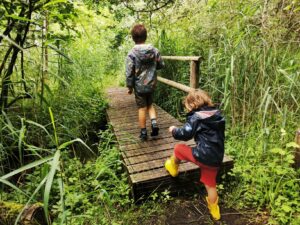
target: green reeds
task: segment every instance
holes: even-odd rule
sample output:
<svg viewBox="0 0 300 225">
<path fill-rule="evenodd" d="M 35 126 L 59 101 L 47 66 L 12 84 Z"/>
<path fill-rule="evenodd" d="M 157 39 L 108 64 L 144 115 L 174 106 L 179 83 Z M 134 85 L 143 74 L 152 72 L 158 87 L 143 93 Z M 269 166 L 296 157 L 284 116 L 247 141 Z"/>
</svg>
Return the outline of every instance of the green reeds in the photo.
<svg viewBox="0 0 300 225">
<path fill-rule="evenodd" d="M 38 148 L 39 147 L 31 148 L 34 146 L 29 145 L 25 142 L 26 130 L 26 124 L 36 126 L 42 130 L 48 135 L 50 136 L 50 132 L 46 128 L 45 126 L 29 120 L 21 119 L 21 127 L 19 130 L 14 127 L 11 122 L 5 114 L 2 115 L 6 118 L 7 123 L 1 123 L 4 124 L 3 129 L 5 128 L 9 131 L 11 135 L 20 135 L 16 139 L 18 142 L 19 157 L 23 159 L 25 151 L 29 151 L 33 150 L 34 155 L 38 158 L 41 158 L 30 163 L 12 171 L 0 177 L 0 182 L 12 188 L 28 198 L 25 208 L 32 201 L 40 190 L 44 187 L 43 198 L 43 205 L 45 213 L 45 216 L 48 220 L 48 224 L 50 224 L 49 206 L 49 202 L 51 195 L 51 190 L 54 184 L 55 186 L 54 180 L 56 179 L 58 183 L 61 202 L 62 212 L 64 212 L 64 183 L 63 179 L 61 175 L 61 169 L 63 168 L 61 158 L 61 151 L 65 149 L 70 145 L 76 142 L 83 144 L 88 150 L 95 154 L 81 139 L 77 138 L 73 140 L 60 144 L 58 139 L 54 116 L 50 107 L 49 109 L 50 119 L 52 124 L 53 132 L 52 136 L 55 143 L 55 148 L 50 151 L 46 149 Z M 25 192 L 21 189 L 15 184 L 9 180 L 16 175 L 21 174 L 26 174 L 30 170 L 35 169 L 46 164 L 50 165 L 48 170 L 44 177 L 42 177 L 40 182 L 32 193 Z M 16 225 L 23 211 L 21 211 L 15 223 Z M 61 219 L 61 225 L 65 219 L 64 215 Z M 20 160 L 20 165 L 23 165 L 23 160 Z M 3 159 L 0 160 L 3 162 Z M 55 174 L 59 173 L 59 175 Z"/>
</svg>

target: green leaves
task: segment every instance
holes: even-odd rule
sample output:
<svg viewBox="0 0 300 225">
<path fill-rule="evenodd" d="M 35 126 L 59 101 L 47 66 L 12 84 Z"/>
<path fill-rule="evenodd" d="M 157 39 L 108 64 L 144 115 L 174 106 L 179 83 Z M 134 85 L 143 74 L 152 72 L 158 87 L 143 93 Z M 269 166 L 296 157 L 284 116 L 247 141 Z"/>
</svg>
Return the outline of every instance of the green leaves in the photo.
<svg viewBox="0 0 300 225">
<path fill-rule="evenodd" d="M 54 138 L 56 146 L 58 147 L 59 143 L 58 142 L 58 138 L 56 129 L 54 117 L 52 112 L 51 107 L 47 108 L 49 109 L 50 119 L 51 117 L 51 123 L 53 127 L 54 134 Z"/>
<path fill-rule="evenodd" d="M 6 15 L 6 17 L 7 17 L 18 20 L 28 22 L 34 22 L 34 21 L 29 19 L 25 17 L 21 17 L 13 14 L 9 15 Z"/>
<path fill-rule="evenodd" d="M 46 218 L 49 218 L 49 210 L 48 208 L 49 204 L 50 192 L 53 185 L 54 176 L 57 170 L 59 170 L 60 156 L 60 150 L 57 150 L 54 155 L 52 160 L 50 163 L 51 168 L 47 176 L 47 179 L 45 187 L 44 195 L 44 199 L 43 204 L 44 202 L 44 207 Z M 50 222 L 48 219 L 48 224 L 50 224 Z"/>
<path fill-rule="evenodd" d="M 300 146 L 295 142 L 290 142 L 286 144 L 286 147 L 289 148 L 300 148 Z"/>
<path fill-rule="evenodd" d="M 61 3 L 65 3 L 69 1 L 67 0 L 50 0 L 49 2 L 43 5 L 43 8 L 47 8 L 54 5 Z"/>
<path fill-rule="evenodd" d="M 22 167 L 7 174 L 1 177 L 0 178 L 3 180 L 5 180 L 12 177 L 13 176 L 22 172 L 26 172 L 25 171 L 38 166 L 47 162 L 48 162 L 54 158 L 51 156 L 48 157 L 46 157 L 39 160 L 37 160 L 24 166 L 22 166 Z"/>
<path fill-rule="evenodd" d="M 68 146 L 76 142 L 78 142 L 82 144 L 84 146 L 94 155 L 96 155 L 92 149 L 83 142 L 80 138 L 77 138 L 75 139 L 64 143 L 59 146 L 58 145 L 58 150 L 60 150 L 64 149 Z"/>
</svg>

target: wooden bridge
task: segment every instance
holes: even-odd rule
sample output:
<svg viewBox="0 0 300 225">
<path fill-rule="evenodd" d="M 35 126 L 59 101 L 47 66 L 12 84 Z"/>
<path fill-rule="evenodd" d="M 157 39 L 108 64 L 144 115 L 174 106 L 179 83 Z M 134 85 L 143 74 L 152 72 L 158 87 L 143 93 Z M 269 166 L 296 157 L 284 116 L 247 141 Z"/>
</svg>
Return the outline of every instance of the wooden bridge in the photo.
<svg viewBox="0 0 300 225">
<path fill-rule="evenodd" d="M 135 102 L 134 95 L 127 95 L 127 88 L 118 87 L 108 89 L 107 93 L 109 101 L 109 108 L 107 112 L 108 121 L 112 126 L 120 148 L 125 167 L 129 175 L 129 179 L 132 186 L 132 194 L 136 200 L 144 195 L 148 195 L 154 191 L 162 191 L 166 189 L 171 191 L 176 191 L 187 185 L 187 181 L 199 182 L 199 167 L 189 162 L 182 162 L 180 166 L 178 179 L 171 177 L 165 169 L 164 164 L 165 160 L 172 154 L 175 144 L 184 142 L 176 141 L 168 131 L 168 127 L 172 125 L 179 126 L 183 125 L 179 121 L 158 106 L 154 105 L 158 116 L 157 121 L 160 128 L 159 136 L 155 137 L 150 136 L 146 142 L 140 142 L 139 137 L 140 129 L 138 123 L 137 107 Z M 191 88 L 181 84 L 159 77 L 160 81 L 185 91 L 189 91 Z M 229 157 L 225 155 L 220 174 L 233 167 L 233 160 Z M 191 62 L 191 73 L 197 72 L 198 69 Z M 149 132 L 151 126 L 149 117 L 147 120 L 147 127 Z M 196 144 L 191 140 L 185 143 L 191 146 Z M 191 57 L 182 57 L 186 60 L 191 60 Z M 191 86 L 198 83 L 191 81 Z M 193 78 L 197 78 L 197 73 Z"/>
</svg>

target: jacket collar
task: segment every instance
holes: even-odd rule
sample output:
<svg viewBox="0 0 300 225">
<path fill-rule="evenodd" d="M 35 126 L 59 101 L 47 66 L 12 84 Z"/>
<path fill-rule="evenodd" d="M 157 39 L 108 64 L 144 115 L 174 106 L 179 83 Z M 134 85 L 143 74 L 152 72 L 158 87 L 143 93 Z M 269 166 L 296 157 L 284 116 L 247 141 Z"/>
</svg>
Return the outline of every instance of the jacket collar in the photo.
<svg viewBox="0 0 300 225">
<path fill-rule="evenodd" d="M 203 106 L 201 107 L 200 107 L 197 109 L 191 111 L 186 114 L 186 116 L 191 116 L 195 113 L 201 111 L 212 111 L 217 110 L 217 108 L 212 106 Z"/>
</svg>

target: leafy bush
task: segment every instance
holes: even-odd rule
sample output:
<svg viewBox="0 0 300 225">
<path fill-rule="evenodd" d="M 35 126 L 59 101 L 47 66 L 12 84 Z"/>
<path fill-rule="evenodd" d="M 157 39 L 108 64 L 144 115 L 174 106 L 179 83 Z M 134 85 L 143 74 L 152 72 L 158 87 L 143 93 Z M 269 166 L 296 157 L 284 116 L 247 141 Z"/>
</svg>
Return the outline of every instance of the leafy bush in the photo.
<svg viewBox="0 0 300 225">
<path fill-rule="evenodd" d="M 231 174 L 233 180 L 231 185 L 229 182 L 228 187 L 221 192 L 228 197 L 228 204 L 234 207 L 248 207 L 257 209 L 259 211 L 269 211 L 271 217 L 269 221 L 270 224 L 290 224 L 299 214 L 300 195 L 298 190 L 300 183 L 299 176 L 299 172 L 292 168 L 294 153 L 295 142 L 285 143 L 286 137 L 281 135 L 282 144 L 278 147 L 276 141 L 280 136 L 274 129 L 267 137 L 263 135 L 258 136 L 253 132 L 238 136 L 236 135 L 229 135 L 226 148 L 229 153 L 234 156 L 235 164 Z M 266 138 L 269 139 L 266 148 L 263 147 L 266 145 Z"/>
</svg>

